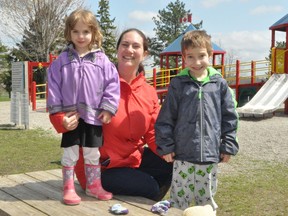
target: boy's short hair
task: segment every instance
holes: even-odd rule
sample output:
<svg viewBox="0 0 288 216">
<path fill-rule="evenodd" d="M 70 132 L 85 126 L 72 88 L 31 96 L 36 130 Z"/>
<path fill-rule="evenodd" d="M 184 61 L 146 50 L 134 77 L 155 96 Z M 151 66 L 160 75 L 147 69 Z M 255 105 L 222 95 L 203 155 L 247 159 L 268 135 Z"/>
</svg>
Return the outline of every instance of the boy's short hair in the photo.
<svg viewBox="0 0 288 216">
<path fill-rule="evenodd" d="M 207 34 L 205 30 L 193 30 L 185 33 L 181 41 L 181 50 L 183 55 L 185 54 L 185 50 L 189 48 L 206 48 L 209 56 L 211 56 L 213 52 L 212 44 L 211 40 L 211 36 Z"/>
</svg>

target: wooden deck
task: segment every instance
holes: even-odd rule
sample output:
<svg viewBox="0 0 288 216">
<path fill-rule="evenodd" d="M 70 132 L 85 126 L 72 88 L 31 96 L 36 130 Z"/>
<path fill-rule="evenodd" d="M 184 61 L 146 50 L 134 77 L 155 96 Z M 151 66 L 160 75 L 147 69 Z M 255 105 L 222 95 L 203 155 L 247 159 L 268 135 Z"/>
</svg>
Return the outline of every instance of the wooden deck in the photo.
<svg viewBox="0 0 288 216">
<path fill-rule="evenodd" d="M 150 211 L 151 207 L 155 202 L 151 200 L 140 197 L 116 196 L 111 200 L 107 201 L 100 201 L 92 197 L 87 196 L 77 183 L 75 184 L 78 195 L 83 199 L 79 206 L 68 206 L 62 203 L 62 176 L 60 168 L 55 170 L 41 171 L 22 174 L 9 175 L 0 177 L 0 216 L 15 215 L 35 215 L 39 216 L 44 215 L 70 216 L 75 215 L 79 216 L 90 215 L 101 216 L 112 215 L 109 211 L 109 207 L 118 202 L 129 210 L 128 216 L 144 216 L 155 215 Z M 170 208 L 166 216 L 182 216 L 182 211 L 174 208 Z"/>
</svg>

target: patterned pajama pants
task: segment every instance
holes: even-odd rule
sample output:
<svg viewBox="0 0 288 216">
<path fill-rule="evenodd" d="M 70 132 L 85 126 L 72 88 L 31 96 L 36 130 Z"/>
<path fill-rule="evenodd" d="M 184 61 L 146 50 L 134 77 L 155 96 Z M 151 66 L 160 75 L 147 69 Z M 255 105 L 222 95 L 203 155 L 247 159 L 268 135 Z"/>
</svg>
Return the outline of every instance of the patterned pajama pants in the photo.
<svg viewBox="0 0 288 216">
<path fill-rule="evenodd" d="M 203 205 L 210 204 L 215 211 L 218 207 L 213 198 L 216 193 L 217 187 L 217 170 L 218 166 L 216 163 L 204 165 L 195 164 L 184 161 L 180 161 L 176 160 L 173 167 L 173 176 L 171 188 L 170 197 L 174 207 L 178 208 L 183 210 L 190 206 L 194 200 L 195 205 Z"/>
</svg>

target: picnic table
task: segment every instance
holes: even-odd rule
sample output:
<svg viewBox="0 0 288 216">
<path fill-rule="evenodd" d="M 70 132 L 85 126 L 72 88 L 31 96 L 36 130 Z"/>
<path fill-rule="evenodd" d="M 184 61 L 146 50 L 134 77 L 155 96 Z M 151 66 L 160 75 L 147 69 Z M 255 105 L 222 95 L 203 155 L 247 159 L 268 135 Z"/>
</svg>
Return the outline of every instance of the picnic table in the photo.
<svg viewBox="0 0 288 216">
<path fill-rule="evenodd" d="M 142 216 L 157 215 L 151 212 L 151 206 L 157 202 L 141 197 L 121 196 L 115 195 L 112 200 L 106 201 L 101 201 L 91 197 L 87 196 L 80 186 L 77 181 L 75 185 L 77 193 L 82 198 L 82 202 L 78 205 L 74 206 L 68 206 L 62 203 L 62 173 L 61 169 L 53 169 L 55 170 L 38 171 L 12 175 L 0 176 L 0 216 L 17 215 L 40 215 L 71 216 L 75 215 L 80 216 L 90 215 L 101 216 L 112 215 L 109 211 L 110 207 L 115 204 L 118 203 L 129 210 L 128 216 Z M 166 216 L 181 216 L 183 211 L 172 207 L 167 212 Z"/>
</svg>

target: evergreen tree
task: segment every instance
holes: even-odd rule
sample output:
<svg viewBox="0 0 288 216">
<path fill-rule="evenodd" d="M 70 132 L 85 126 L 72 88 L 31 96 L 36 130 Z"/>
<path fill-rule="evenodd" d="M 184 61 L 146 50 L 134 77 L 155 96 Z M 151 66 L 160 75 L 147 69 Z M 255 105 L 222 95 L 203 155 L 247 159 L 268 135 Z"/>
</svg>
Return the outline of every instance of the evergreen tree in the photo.
<svg viewBox="0 0 288 216">
<path fill-rule="evenodd" d="M 8 93 L 10 99 L 12 89 L 12 85 L 11 74 L 12 74 L 11 67 L 11 57 L 9 54 L 9 49 L 5 46 L 3 45 L 1 41 L 0 42 L 0 84 Z"/>
<path fill-rule="evenodd" d="M 116 27 L 113 24 L 116 18 L 110 19 L 109 8 L 109 0 L 100 0 L 99 3 L 99 8 L 97 12 L 97 16 L 95 16 L 99 19 L 99 23 L 102 31 L 103 36 L 103 48 L 106 54 L 112 62 L 116 62 L 117 58 L 116 57 L 116 42 L 115 31 Z"/>
<path fill-rule="evenodd" d="M 153 30 L 156 32 L 156 36 L 152 38 L 149 38 L 150 48 L 150 55 L 153 56 L 154 62 L 154 66 L 159 64 L 159 57 L 161 52 L 171 43 L 187 28 L 188 24 L 180 23 L 180 18 L 184 17 L 187 14 L 191 14 L 190 10 L 185 10 L 185 4 L 179 0 L 174 1 L 176 2 L 170 2 L 165 9 L 158 11 L 158 16 L 152 18 L 156 26 Z M 202 21 L 199 23 L 194 25 L 195 28 L 202 28 Z M 175 65 L 172 63 L 171 61 L 170 65 Z"/>
<path fill-rule="evenodd" d="M 276 43 L 275 47 L 277 48 L 281 48 L 285 49 L 286 47 L 286 42 L 284 41 L 276 41 Z M 267 59 L 265 60 L 271 61 L 272 53 L 272 49 L 270 48 L 269 52 L 269 56 L 264 58 Z"/>
</svg>

